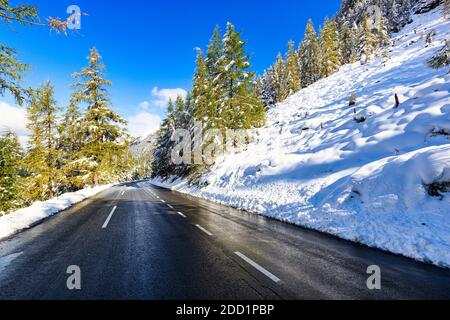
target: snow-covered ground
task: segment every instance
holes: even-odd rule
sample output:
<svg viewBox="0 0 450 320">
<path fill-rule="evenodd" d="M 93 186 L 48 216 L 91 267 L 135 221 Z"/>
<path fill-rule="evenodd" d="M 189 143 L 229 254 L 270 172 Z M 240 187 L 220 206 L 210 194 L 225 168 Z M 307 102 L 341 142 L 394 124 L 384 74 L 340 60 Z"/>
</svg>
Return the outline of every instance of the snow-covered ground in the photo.
<svg viewBox="0 0 450 320">
<path fill-rule="evenodd" d="M 64 194 L 56 198 L 43 202 L 35 202 L 32 206 L 18 210 L 10 214 L 0 217 L 0 239 L 8 237 L 18 232 L 28 228 L 34 225 L 40 221 L 66 209 L 92 196 L 112 187 L 115 184 L 110 184 L 91 188 L 87 188 L 76 192 Z"/>
<path fill-rule="evenodd" d="M 436 70 L 429 68 L 426 62 L 443 44 L 443 40 L 450 37 L 450 21 L 443 19 L 439 8 L 431 12 L 413 17 L 415 21 L 393 36 L 395 43 L 389 50 L 389 59 L 375 58 L 367 65 L 355 64 L 342 67 L 339 72 L 310 86 L 268 111 L 268 124 L 257 132 L 257 140 L 242 153 L 224 156 L 203 179 L 204 187 L 190 187 L 185 181 L 165 182 L 154 180 L 152 183 L 211 200 L 332 234 L 343 238 L 446 267 L 450 267 L 450 193 L 446 193 L 442 198 L 429 196 L 425 184 L 450 181 L 450 136 L 445 134 L 450 132 L 450 76 L 447 68 Z M 363 124 L 353 121 L 353 108 L 348 104 L 351 93 L 357 96 L 357 113 L 368 118 Z M 431 45 L 426 48 L 425 35 L 433 29 L 437 33 Z M 401 105 L 395 109 L 395 93 L 400 97 Z"/>
</svg>

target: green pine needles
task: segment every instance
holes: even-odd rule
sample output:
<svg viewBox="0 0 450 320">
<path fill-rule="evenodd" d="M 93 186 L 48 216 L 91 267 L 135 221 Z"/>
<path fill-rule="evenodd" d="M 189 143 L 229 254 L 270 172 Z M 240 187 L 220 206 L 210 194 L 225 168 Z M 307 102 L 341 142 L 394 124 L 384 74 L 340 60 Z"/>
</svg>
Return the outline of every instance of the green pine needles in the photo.
<svg viewBox="0 0 450 320">
<path fill-rule="evenodd" d="M 242 34 L 236 30 L 234 24 L 228 23 L 224 34 L 222 35 L 219 27 L 215 28 L 210 41 L 205 51 L 198 49 L 192 92 L 185 101 L 179 97 L 175 103 L 170 101 L 166 117 L 159 131 L 157 146 L 153 156 L 153 176 L 168 177 L 173 175 L 194 176 L 208 169 L 212 160 L 202 154 L 208 143 L 215 142 L 223 146 L 227 130 L 251 129 L 263 126 L 265 122 L 265 108 L 256 91 L 256 80 L 255 73 L 251 71 L 250 57 L 246 52 L 246 43 L 242 38 Z M 172 152 L 176 142 L 172 138 L 175 130 L 182 129 L 189 133 L 190 144 L 188 149 L 197 151 L 197 158 L 192 154 L 188 163 L 174 164 L 172 160 Z M 213 137 L 205 136 L 201 144 L 194 142 L 194 136 L 202 136 L 212 130 L 218 134 Z M 291 76 L 298 80 L 298 74 Z M 217 155 L 213 153 L 213 157 Z"/>
</svg>

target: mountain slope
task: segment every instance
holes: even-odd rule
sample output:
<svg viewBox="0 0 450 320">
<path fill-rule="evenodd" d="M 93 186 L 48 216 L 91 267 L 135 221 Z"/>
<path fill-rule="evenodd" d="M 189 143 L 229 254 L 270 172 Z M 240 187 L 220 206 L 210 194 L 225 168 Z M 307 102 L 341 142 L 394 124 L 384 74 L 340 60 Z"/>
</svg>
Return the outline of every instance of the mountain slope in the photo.
<svg viewBox="0 0 450 320">
<path fill-rule="evenodd" d="M 154 133 L 144 137 L 140 137 L 136 138 L 131 142 L 130 147 L 132 153 L 134 157 L 146 156 L 147 155 L 152 153 L 155 147 L 157 140 L 157 135 L 158 134 Z"/>
<path fill-rule="evenodd" d="M 394 45 L 388 49 L 389 58 L 375 58 L 367 65 L 356 64 L 344 66 L 339 72 L 308 87 L 268 111 L 268 124 L 257 132 L 257 140 L 248 146 L 247 150 L 238 154 L 224 156 L 202 180 L 200 186 L 191 187 L 184 181 L 166 182 L 152 181 L 157 184 L 229 205 L 314 229 L 420 260 L 450 267 L 450 193 L 446 192 L 446 182 L 450 182 L 450 76 L 447 69 L 433 70 L 427 66 L 427 61 L 443 44 L 443 40 L 450 37 L 450 22 L 444 19 L 438 8 L 427 13 L 413 16 L 414 21 L 393 37 Z M 349 97 L 352 93 L 356 96 L 356 118 L 365 122 L 355 122 L 353 107 L 349 107 Z M 442 189 L 439 197 L 431 197 L 428 184 Z M 425 44 L 426 33 L 436 30 L 436 35 L 430 45 Z M 400 105 L 395 107 L 395 93 L 399 97 Z"/>
<path fill-rule="evenodd" d="M 425 13 L 431 11 L 442 3 L 442 0 L 343 0 L 339 11 L 336 16 L 338 23 L 347 23 L 352 26 L 355 23 L 359 25 L 365 13 L 379 14 L 387 18 L 387 22 L 390 30 L 397 32 L 412 21 L 411 18 L 412 14 Z M 372 8 L 375 7 L 380 9 L 379 13 L 374 13 Z"/>
</svg>

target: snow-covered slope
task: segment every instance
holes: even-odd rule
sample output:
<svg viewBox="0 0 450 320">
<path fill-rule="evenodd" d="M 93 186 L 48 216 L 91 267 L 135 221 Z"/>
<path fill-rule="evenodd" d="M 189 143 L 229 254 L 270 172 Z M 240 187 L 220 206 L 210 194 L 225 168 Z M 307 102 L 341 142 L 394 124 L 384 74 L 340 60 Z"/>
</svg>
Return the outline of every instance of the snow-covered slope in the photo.
<svg viewBox="0 0 450 320">
<path fill-rule="evenodd" d="M 345 66 L 337 73 L 310 86 L 268 111 L 268 124 L 258 131 L 258 141 L 248 146 L 247 150 L 239 154 L 226 156 L 204 177 L 205 187 L 190 187 L 182 180 L 170 184 L 157 182 L 180 191 L 332 234 L 416 259 L 450 267 L 450 193 L 444 193 L 442 197 L 430 197 L 425 186 L 434 182 L 450 181 L 450 76 L 447 69 L 433 70 L 425 63 L 443 44 L 443 40 L 450 37 L 450 22 L 443 19 L 439 8 L 425 14 L 413 16 L 414 22 L 394 36 L 395 44 L 389 51 L 389 59 L 375 58 L 367 65 L 354 64 Z M 366 121 L 360 124 L 353 120 L 353 109 L 348 103 L 350 94 L 356 95 L 358 116 L 366 116 Z M 424 35 L 433 30 L 437 30 L 433 42 L 427 48 Z M 395 93 L 399 96 L 401 104 L 395 109 Z"/>
</svg>

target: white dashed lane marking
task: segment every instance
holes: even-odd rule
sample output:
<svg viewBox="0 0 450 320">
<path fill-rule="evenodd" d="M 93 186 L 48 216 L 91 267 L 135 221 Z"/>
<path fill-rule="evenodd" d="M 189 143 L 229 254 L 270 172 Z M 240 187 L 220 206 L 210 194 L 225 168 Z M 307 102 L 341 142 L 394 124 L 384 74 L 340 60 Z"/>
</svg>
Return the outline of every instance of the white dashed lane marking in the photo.
<svg viewBox="0 0 450 320">
<path fill-rule="evenodd" d="M 204 228 L 197 224 L 195 226 L 203 232 L 209 236 L 212 236 L 213 234 Z"/>
<path fill-rule="evenodd" d="M 270 272 L 252 260 L 243 254 L 239 252 L 235 252 L 236 255 L 249 264 L 260 272 L 262 273 L 276 283 L 280 282 L 281 280 Z"/>
<path fill-rule="evenodd" d="M 117 208 L 117 206 L 114 206 L 114 207 L 110 213 L 102 227 L 104 230 L 107 227 L 113 215 Z"/>
</svg>

